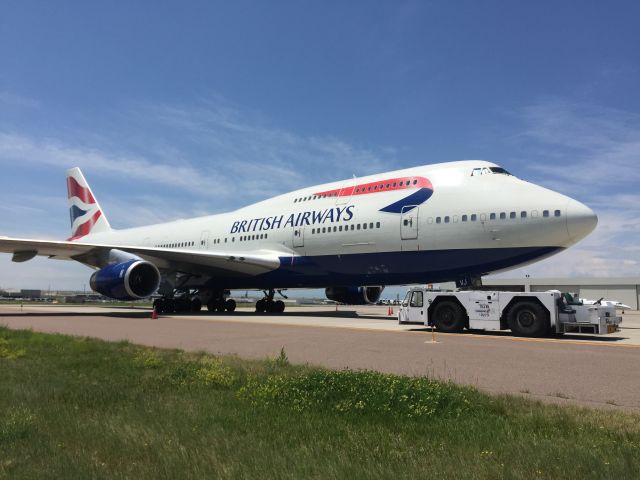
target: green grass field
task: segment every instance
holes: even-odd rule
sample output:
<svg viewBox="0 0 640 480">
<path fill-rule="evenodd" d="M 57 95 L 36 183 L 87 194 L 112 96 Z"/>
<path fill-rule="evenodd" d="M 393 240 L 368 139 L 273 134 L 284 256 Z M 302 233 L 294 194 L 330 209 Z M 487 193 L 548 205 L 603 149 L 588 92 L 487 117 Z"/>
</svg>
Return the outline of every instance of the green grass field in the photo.
<svg viewBox="0 0 640 480">
<path fill-rule="evenodd" d="M 333 371 L 289 365 L 285 354 L 262 362 L 139 347 L 126 343 L 114 343 L 0 328 L 0 478 L 279 478 L 557 478 L 640 479 L 640 417 L 616 412 L 551 406 L 512 397 L 492 397 L 471 389 L 421 378 L 400 377 L 369 372 Z"/>
</svg>

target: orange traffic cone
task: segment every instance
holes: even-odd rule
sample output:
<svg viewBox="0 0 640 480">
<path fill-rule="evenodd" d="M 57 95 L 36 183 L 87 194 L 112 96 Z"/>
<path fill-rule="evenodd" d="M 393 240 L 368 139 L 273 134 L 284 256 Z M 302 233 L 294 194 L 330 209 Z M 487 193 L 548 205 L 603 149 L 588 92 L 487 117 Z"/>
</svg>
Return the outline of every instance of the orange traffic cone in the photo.
<svg viewBox="0 0 640 480">
<path fill-rule="evenodd" d="M 151 319 L 158 319 L 158 317 L 157 312 L 155 306 L 152 311 Z"/>
<path fill-rule="evenodd" d="M 388 316 L 393 316 L 394 314 L 393 306 L 392 308 L 391 305 L 388 309 Z"/>
</svg>

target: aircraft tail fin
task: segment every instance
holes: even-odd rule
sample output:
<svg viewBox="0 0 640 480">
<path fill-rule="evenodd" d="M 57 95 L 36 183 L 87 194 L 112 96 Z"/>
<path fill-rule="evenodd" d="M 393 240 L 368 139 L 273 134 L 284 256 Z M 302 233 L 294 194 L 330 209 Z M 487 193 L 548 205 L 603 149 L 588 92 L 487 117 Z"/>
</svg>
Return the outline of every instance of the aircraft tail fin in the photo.
<svg viewBox="0 0 640 480">
<path fill-rule="evenodd" d="M 67 170 L 67 179 L 68 201 L 70 213 L 71 227 L 71 237 L 67 240 L 75 240 L 91 233 L 97 233 L 110 231 L 111 227 L 99 204 L 92 192 L 84 176 L 78 166 Z"/>
</svg>

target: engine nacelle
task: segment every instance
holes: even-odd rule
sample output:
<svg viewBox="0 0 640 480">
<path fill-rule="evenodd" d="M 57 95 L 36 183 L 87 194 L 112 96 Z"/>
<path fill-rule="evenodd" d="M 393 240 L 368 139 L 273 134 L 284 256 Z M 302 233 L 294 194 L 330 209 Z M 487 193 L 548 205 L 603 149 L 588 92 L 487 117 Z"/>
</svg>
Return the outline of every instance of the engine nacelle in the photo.
<svg viewBox="0 0 640 480">
<path fill-rule="evenodd" d="M 361 286 L 359 287 L 328 287 L 325 291 L 326 297 L 331 300 L 341 303 L 353 305 L 358 305 L 373 304 L 378 301 L 385 286 Z"/>
<path fill-rule="evenodd" d="M 124 262 L 108 265 L 92 274 L 90 281 L 90 285 L 93 290 L 108 297 L 119 300 L 133 300 L 148 297 L 156 291 L 159 285 L 161 277 L 160 273 L 156 266 L 149 262 L 139 259 L 132 259 Z"/>
</svg>

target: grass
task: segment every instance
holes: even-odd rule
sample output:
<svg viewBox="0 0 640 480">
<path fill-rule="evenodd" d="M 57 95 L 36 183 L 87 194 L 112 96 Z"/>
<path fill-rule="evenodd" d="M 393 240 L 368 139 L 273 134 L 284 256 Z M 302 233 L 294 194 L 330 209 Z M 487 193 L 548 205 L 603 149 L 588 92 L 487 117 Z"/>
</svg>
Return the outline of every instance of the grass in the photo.
<svg viewBox="0 0 640 480">
<path fill-rule="evenodd" d="M 491 397 L 475 390 L 422 378 L 411 378 L 369 372 L 335 371 L 291 365 L 283 349 L 276 358 L 257 361 L 140 347 L 129 344 L 0 329 L 0 478 L 395 478 L 426 478 L 640 478 L 640 417 L 619 412 L 547 405 L 515 397 Z"/>
</svg>

